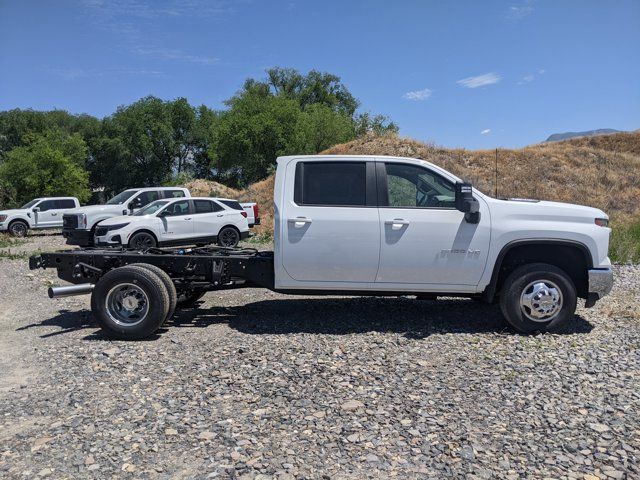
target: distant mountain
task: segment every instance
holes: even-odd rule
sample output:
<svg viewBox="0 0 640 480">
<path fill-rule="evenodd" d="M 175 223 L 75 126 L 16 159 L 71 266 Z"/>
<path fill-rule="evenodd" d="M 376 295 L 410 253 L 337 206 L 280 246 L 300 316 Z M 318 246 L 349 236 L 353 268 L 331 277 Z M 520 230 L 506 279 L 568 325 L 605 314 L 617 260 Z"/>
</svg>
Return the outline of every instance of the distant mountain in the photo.
<svg viewBox="0 0 640 480">
<path fill-rule="evenodd" d="M 550 135 L 546 140 L 546 142 L 551 142 L 560 141 L 572 138 L 579 137 L 584 137 L 604 135 L 612 134 L 617 133 L 621 133 L 621 131 L 613 129 L 598 129 L 594 130 L 579 132 L 572 132 L 558 133 Z"/>
</svg>

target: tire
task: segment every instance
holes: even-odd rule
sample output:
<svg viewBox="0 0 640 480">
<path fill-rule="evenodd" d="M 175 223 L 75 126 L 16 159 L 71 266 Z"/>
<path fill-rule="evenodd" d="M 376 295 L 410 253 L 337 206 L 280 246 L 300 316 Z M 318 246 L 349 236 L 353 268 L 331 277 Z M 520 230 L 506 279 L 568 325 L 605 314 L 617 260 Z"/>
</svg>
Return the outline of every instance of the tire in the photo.
<svg viewBox="0 0 640 480">
<path fill-rule="evenodd" d="M 168 292 L 169 300 L 169 306 L 167 315 L 163 322 L 163 324 L 170 320 L 175 312 L 177 304 L 177 294 L 175 286 L 169 275 L 165 271 L 158 267 L 150 264 L 142 263 L 137 263 L 129 265 L 144 268 L 156 274 L 163 283 Z"/>
<path fill-rule="evenodd" d="M 512 272 L 505 280 L 500 296 L 500 308 L 507 321 L 517 330 L 524 333 L 546 332 L 555 330 L 573 318 L 576 309 L 577 299 L 576 288 L 571 278 L 562 270 L 550 264 L 536 263 L 521 266 Z"/>
<path fill-rule="evenodd" d="M 25 221 L 21 220 L 13 220 L 8 226 L 8 230 L 11 236 L 16 237 L 26 237 L 28 233 L 29 226 Z"/>
<path fill-rule="evenodd" d="M 103 331 L 110 337 L 126 340 L 133 340 L 146 338 L 158 330 L 168 315 L 170 302 L 168 293 L 161 278 L 149 269 L 137 266 L 126 266 L 112 270 L 103 276 L 96 284 L 91 296 L 91 307 L 94 315 Z"/>
<path fill-rule="evenodd" d="M 205 295 L 206 291 L 193 291 L 189 292 L 185 292 L 178 295 L 177 302 L 177 308 L 185 308 L 192 307 L 199 300 Z"/>
<path fill-rule="evenodd" d="M 139 232 L 133 235 L 129 241 L 128 246 L 133 249 L 139 250 L 143 250 L 156 247 L 157 246 L 157 242 L 155 238 L 152 234 L 142 231 L 144 232 Z"/>
<path fill-rule="evenodd" d="M 219 246 L 230 248 L 237 246 L 240 240 L 240 233 L 236 228 L 229 226 L 222 228 L 219 232 L 217 238 L 217 242 Z"/>
</svg>

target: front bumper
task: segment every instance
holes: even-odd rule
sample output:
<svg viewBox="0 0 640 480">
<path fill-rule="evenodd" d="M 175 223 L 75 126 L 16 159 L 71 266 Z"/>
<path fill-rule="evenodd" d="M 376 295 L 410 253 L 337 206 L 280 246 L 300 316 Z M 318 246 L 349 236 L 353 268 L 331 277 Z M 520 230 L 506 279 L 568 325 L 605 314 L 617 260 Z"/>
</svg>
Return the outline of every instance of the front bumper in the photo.
<svg viewBox="0 0 640 480">
<path fill-rule="evenodd" d="M 588 295 L 586 303 L 587 307 L 593 306 L 596 302 L 611 292 L 613 285 L 613 272 L 612 268 L 605 268 L 601 269 L 592 269 L 588 270 Z"/>
<path fill-rule="evenodd" d="M 63 229 L 62 234 L 65 239 L 66 237 L 66 242 L 68 245 L 89 246 L 93 246 L 94 237 L 93 232 L 89 230 L 71 229 Z"/>
<path fill-rule="evenodd" d="M 3 231 L 8 229 L 8 224 L 6 223 L 0 222 L 0 231 Z"/>
</svg>

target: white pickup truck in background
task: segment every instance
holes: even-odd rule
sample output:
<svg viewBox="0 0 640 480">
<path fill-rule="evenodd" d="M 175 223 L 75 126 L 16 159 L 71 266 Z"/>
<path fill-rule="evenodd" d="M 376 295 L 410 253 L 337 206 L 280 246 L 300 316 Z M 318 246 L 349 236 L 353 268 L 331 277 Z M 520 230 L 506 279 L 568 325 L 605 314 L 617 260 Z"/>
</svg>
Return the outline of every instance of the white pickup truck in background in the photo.
<svg viewBox="0 0 640 480">
<path fill-rule="evenodd" d="M 78 199 L 74 197 L 45 197 L 32 200 L 18 209 L 11 209 L 0 211 L 0 231 L 8 231 L 12 236 L 21 237 L 26 236 L 29 229 L 36 230 L 61 228 L 63 224 L 63 214 L 73 209 L 80 207 Z"/>
<path fill-rule="evenodd" d="M 174 187 L 153 187 L 151 188 L 137 188 L 125 190 L 112 198 L 104 205 L 94 205 L 82 207 L 65 213 L 63 217 L 63 235 L 69 245 L 92 246 L 94 241 L 95 229 L 99 222 L 114 217 L 124 215 L 131 215 L 155 200 L 191 197 L 190 192 L 186 188 Z"/>
<path fill-rule="evenodd" d="M 250 228 L 256 225 L 260 225 L 261 222 L 259 214 L 259 207 L 257 203 L 253 202 L 247 203 L 240 203 L 240 206 L 244 209 L 247 214 L 247 220 Z"/>
<path fill-rule="evenodd" d="M 232 288 L 261 287 L 285 294 L 400 296 L 409 295 L 432 298 L 439 296 L 476 298 L 491 303 L 498 301 L 505 319 L 520 332 L 550 331 L 570 322 L 580 297 L 588 308 L 612 290 L 613 274 L 608 254 L 610 232 L 607 215 L 599 209 L 556 202 L 491 198 L 444 169 L 419 159 L 376 156 L 291 156 L 278 158 L 274 195 L 274 251 L 204 249 L 119 252 L 92 249 L 41 254 L 30 259 L 30 268 L 57 268 L 59 277 L 77 285 L 51 288 L 50 297 L 92 293 L 92 310 L 100 326 L 112 336 L 129 339 L 150 336 L 172 315 L 176 307 L 199 298 L 206 292 Z"/>
</svg>

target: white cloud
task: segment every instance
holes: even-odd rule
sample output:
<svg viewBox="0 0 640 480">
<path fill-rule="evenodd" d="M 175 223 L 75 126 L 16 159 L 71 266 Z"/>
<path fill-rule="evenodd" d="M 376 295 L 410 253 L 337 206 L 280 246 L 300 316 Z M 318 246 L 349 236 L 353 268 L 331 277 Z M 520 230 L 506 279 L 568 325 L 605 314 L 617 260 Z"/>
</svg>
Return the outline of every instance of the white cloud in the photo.
<svg viewBox="0 0 640 480">
<path fill-rule="evenodd" d="M 402 97 L 407 100 L 418 101 L 423 101 L 429 98 L 432 94 L 432 90 L 425 88 L 425 89 L 413 91 L 406 92 Z"/>
<path fill-rule="evenodd" d="M 480 132 L 482 136 L 483 135 L 486 135 L 490 133 L 491 131 L 491 129 L 485 129 Z"/>
<path fill-rule="evenodd" d="M 211 57 L 199 55 L 195 55 L 176 49 L 154 48 L 149 48 L 137 47 L 133 49 L 134 53 L 166 60 L 178 60 L 201 65 L 213 65 L 218 63 L 220 59 L 216 57 Z"/>
<path fill-rule="evenodd" d="M 530 2 L 526 0 L 525 4 L 517 6 L 510 6 L 507 14 L 507 18 L 511 20 L 521 20 L 528 16 L 532 13 L 534 9 Z"/>
<path fill-rule="evenodd" d="M 155 70 L 145 69 L 114 68 L 94 69 L 85 69 L 72 67 L 70 68 L 47 68 L 46 71 L 52 74 L 63 78 L 67 80 L 75 80 L 81 78 L 88 78 L 103 77 L 107 76 L 114 77 L 126 75 L 129 76 L 152 75 L 161 75 L 163 72 Z"/>
<path fill-rule="evenodd" d="M 527 74 L 529 75 L 524 76 L 521 80 L 517 82 L 518 85 L 522 85 L 533 82 L 536 78 L 536 74 Z M 546 72 L 545 71 L 544 69 L 539 69 L 537 72 L 538 76 L 542 75 Z"/>
<path fill-rule="evenodd" d="M 498 74 L 492 72 L 477 76 L 465 78 L 457 81 L 456 83 L 467 88 L 476 88 L 497 83 L 501 80 L 501 76 Z"/>
</svg>

